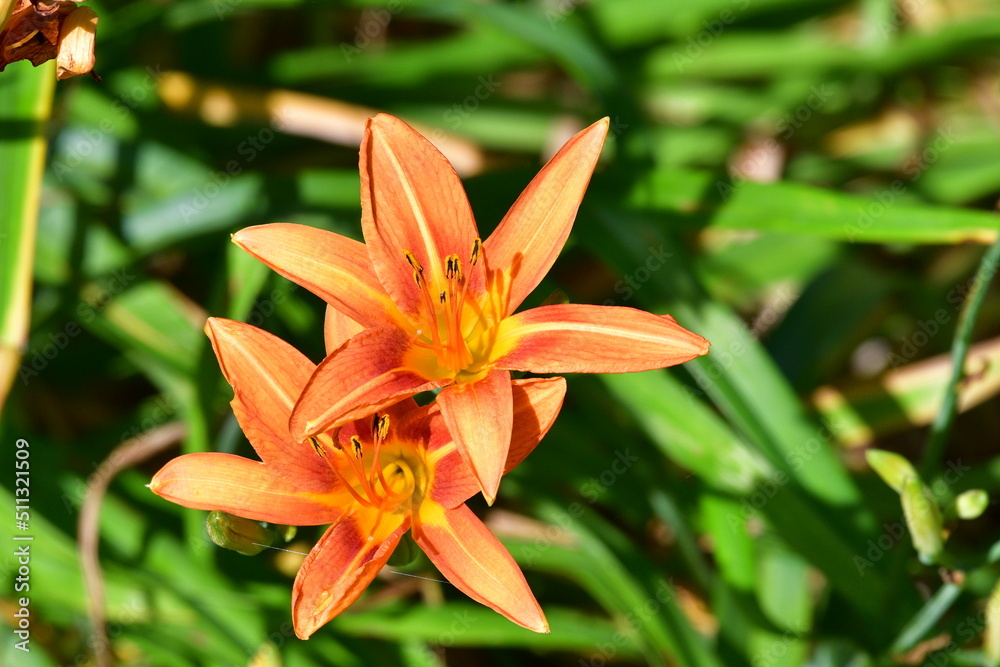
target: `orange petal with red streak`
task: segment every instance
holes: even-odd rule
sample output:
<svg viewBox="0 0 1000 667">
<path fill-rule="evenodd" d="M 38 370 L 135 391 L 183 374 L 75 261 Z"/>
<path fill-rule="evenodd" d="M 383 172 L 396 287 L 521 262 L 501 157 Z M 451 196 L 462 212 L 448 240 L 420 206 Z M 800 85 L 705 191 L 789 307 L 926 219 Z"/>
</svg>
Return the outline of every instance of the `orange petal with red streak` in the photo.
<svg viewBox="0 0 1000 667">
<path fill-rule="evenodd" d="M 496 367 L 545 373 L 584 372 L 605 373 L 635 372 L 677 365 L 708 352 L 710 344 L 702 337 L 682 327 L 671 316 L 658 316 L 647 312 L 625 307 L 566 304 L 560 304 L 531 309 L 507 318 L 500 324 L 496 348 L 510 350 L 494 361 Z"/>
<path fill-rule="evenodd" d="M 274 223 L 245 228 L 232 236 L 233 242 L 283 276 L 307 289 L 349 317 L 367 326 L 378 326 L 398 316 L 398 311 L 379 282 L 373 270 L 364 244 L 332 232 L 304 225 L 285 223 Z"/>
<path fill-rule="evenodd" d="M 450 510 L 430 501 L 424 501 L 414 517 L 413 538 L 444 576 L 459 589 L 475 600 L 493 609 L 520 626 L 541 633 L 549 633 L 549 626 L 520 569 L 508 551 L 465 504 Z"/>
<path fill-rule="evenodd" d="M 415 320 L 423 299 L 413 277 L 414 270 L 406 261 L 404 251 L 411 251 L 423 270 L 423 276 L 434 296 L 446 289 L 445 263 L 447 255 L 458 254 L 464 276 L 473 285 L 482 285 L 482 280 L 473 276 L 482 272 L 482 264 L 470 265 L 473 244 L 478 235 L 471 209 L 460 180 L 448 160 L 430 142 L 401 120 L 386 114 L 379 114 L 368 121 L 360 153 L 362 227 L 370 259 L 380 280 L 401 311 Z"/>
<path fill-rule="evenodd" d="M 562 377 L 525 379 L 512 381 L 513 416 L 510 446 L 503 472 L 505 475 L 522 462 L 538 444 L 553 424 L 561 408 L 566 390 L 566 382 Z M 454 508 L 466 501 L 481 489 L 467 464 L 462 459 L 450 437 L 445 433 L 428 439 L 427 461 L 432 468 L 431 485 L 428 494 L 432 500 L 448 508 Z M 427 433 L 438 433 L 444 430 L 438 411 L 433 409 L 424 419 L 430 422 L 423 430 Z"/>
<path fill-rule="evenodd" d="M 291 484 L 274 473 L 271 466 L 235 455 L 210 452 L 183 455 L 167 463 L 153 478 L 148 487 L 156 494 L 171 502 L 193 509 L 216 510 L 255 520 L 288 525 L 322 525 L 334 521 L 341 515 L 349 497 L 340 493 L 318 493 L 306 491 Z"/>
<path fill-rule="evenodd" d="M 366 330 L 356 335 L 320 364 L 309 380 L 292 413 L 289 425 L 293 438 L 300 440 L 358 419 L 419 392 L 438 387 L 448 381 L 429 381 L 405 366 L 405 357 L 411 346 L 408 334 L 393 325 Z"/>
<path fill-rule="evenodd" d="M 288 428 L 288 422 L 296 401 L 315 369 L 315 365 L 291 345 L 267 332 L 248 324 L 221 318 L 209 318 L 206 328 L 224 375 L 233 388 L 234 396 L 231 404 L 242 429 L 260 457 L 274 472 L 302 490 L 322 492 L 339 485 L 339 481 L 325 461 L 315 454 L 311 447 L 292 438 Z"/>
<path fill-rule="evenodd" d="M 356 600 L 372 581 L 390 557 L 400 538 L 409 527 L 410 520 L 407 514 L 384 514 L 379 517 L 376 510 L 361 507 L 345 515 L 330 527 L 304 560 L 293 585 L 292 598 L 292 614 L 295 633 L 300 639 L 307 639 L 318 629 L 340 613 Z"/>
<path fill-rule="evenodd" d="M 501 272 L 506 294 L 505 314 L 510 315 L 538 284 L 551 267 L 565 244 L 601 151 L 610 121 L 604 118 L 577 134 L 559 150 L 528 185 L 484 245 L 489 272 Z"/>
<path fill-rule="evenodd" d="M 445 387 L 438 395 L 437 400 L 442 415 L 459 453 L 471 470 L 489 504 L 494 503 L 511 442 L 513 405 L 510 372 L 501 370 L 492 370 L 482 380 Z"/>
</svg>

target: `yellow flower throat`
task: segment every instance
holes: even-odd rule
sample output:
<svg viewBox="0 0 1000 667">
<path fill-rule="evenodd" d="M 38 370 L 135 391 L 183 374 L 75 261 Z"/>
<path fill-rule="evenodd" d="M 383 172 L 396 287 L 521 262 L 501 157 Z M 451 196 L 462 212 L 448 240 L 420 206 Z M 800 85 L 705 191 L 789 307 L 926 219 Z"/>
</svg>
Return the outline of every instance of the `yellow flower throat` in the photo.
<svg viewBox="0 0 1000 667">
<path fill-rule="evenodd" d="M 339 443 L 339 430 L 308 438 L 315 452 L 323 459 L 343 484 L 342 488 L 361 506 L 378 511 L 375 528 L 386 513 L 402 513 L 411 511 L 421 500 L 428 481 L 422 456 L 412 443 L 389 437 L 389 415 L 377 413 L 372 417 L 370 455 L 365 457 L 365 444 L 357 435 L 351 436 L 349 449 Z"/>
<path fill-rule="evenodd" d="M 443 275 L 444 289 L 434 290 L 425 275 L 423 268 L 410 250 L 404 250 L 404 255 L 413 272 L 413 278 L 421 294 L 421 314 L 423 325 L 414 330 L 415 353 L 408 360 L 413 367 L 424 376 L 436 379 L 450 378 L 462 383 L 477 380 L 488 372 L 489 347 L 488 336 L 483 335 L 493 327 L 493 318 L 486 318 L 480 303 L 468 294 L 468 278 L 463 274 L 460 256 L 452 253 L 445 258 Z M 470 257 L 470 267 L 476 266 L 482 255 L 481 239 L 475 238 Z"/>
</svg>

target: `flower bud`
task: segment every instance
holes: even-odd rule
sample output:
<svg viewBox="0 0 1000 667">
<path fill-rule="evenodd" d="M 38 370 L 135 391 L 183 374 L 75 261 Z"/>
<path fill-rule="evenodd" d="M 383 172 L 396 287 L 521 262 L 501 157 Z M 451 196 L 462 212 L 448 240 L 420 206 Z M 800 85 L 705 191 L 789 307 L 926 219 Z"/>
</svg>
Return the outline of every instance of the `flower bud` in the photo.
<svg viewBox="0 0 1000 667">
<path fill-rule="evenodd" d="M 903 484 L 908 479 L 914 479 L 919 480 L 919 475 L 908 460 L 898 454 L 884 450 L 872 449 L 866 452 L 866 459 L 871 467 L 883 480 L 887 484 L 898 493 L 902 493 Z"/>
<path fill-rule="evenodd" d="M 979 517 L 985 510 L 989 503 L 989 497 L 987 491 L 980 489 L 973 489 L 964 492 L 957 497 L 954 502 L 955 511 L 955 515 L 962 519 L 974 519 Z"/>
<path fill-rule="evenodd" d="M 909 478 L 904 481 L 900 496 L 907 525 L 910 531 L 912 540 L 922 562 L 929 564 L 935 562 L 943 547 L 942 520 L 940 511 L 930 492 L 919 479 Z"/>
<path fill-rule="evenodd" d="M 236 551 L 244 555 L 251 556 L 258 554 L 274 542 L 274 531 L 263 526 L 259 522 L 237 516 L 220 511 L 212 511 L 206 521 L 207 532 L 214 543 L 220 547 Z"/>
</svg>

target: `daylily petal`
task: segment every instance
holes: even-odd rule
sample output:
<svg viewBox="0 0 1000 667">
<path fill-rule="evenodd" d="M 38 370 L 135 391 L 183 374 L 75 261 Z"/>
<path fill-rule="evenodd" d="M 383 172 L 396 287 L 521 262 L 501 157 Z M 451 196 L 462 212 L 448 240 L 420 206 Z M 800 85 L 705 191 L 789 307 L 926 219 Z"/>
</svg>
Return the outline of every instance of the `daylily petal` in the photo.
<svg viewBox="0 0 1000 667">
<path fill-rule="evenodd" d="M 407 334 L 393 325 L 365 330 L 351 339 L 319 365 L 306 385 L 293 411 L 289 425 L 293 438 L 300 440 L 368 415 L 405 397 L 446 384 L 447 380 L 429 381 L 405 366 L 405 358 L 411 344 Z"/>
<path fill-rule="evenodd" d="M 505 315 L 512 313 L 538 284 L 554 263 L 568 237 L 585 191 L 589 183 L 608 130 L 609 120 L 604 118 L 579 133 L 566 143 L 535 177 L 519 197 L 484 245 L 487 266 L 495 285 L 499 279 L 507 283 L 502 286 L 506 293 Z"/>
<path fill-rule="evenodd" d="M 368 122 L 360 152 L 362 227 L 371 262 L 382 284 L 401 310 L 415 320 L 423 297 L 414 280 L 414 270 L 407 261 L 403 251 L 410 251 L 423 270 L 423 275 L 434 295 L 445 289 L 445 261 L 450 254 L 458 255 L 464 275 L 470 284 L 479 285 L 483 281 L 472 277 L 482 270 L 482 264 L 470 265 L 474 241 L 478 235 L 471 209 L 460 180 L 448 160 L 426 139 L 401 120 L 385 114 L 379 114 Z"/>
<path fill-rule="evenodd" d="M 283 276 L 307 289 L 349 317 L 366 326 L 378 326 L 397 316 L 398 312 L 374 273 L 364 244 L 332 232 L 303 225 L 284 223 L 274 223 L 245 228 L 232 235 L 233 242 Z"/>
<path fill-rule="evenodd" d="M 511 384 L 513 404 L 512 430 L 509 449 L 503 473 L 507 474 L 524 460 L 546 434 L 554 422 L 560 410 L 566 391 L 566 381 L 560 377 L 513 380 Z M 469 467 L 463 460 L 452 440 L 446 436 L 431 439 L 426 457 L 427 463 L 432 469 L 431 484 L 428 494 L 429 498 L 447 508 L 453 508 L 465 502 L 480 490 L 478 482 Z M 441 419 L 438 410 L 434 410 L 425 419 Z M 426 428 L 432 433 L 437 432 L 434 424 Z"/>
<path fill-rule="evenodd" d="M 704 338 L 682 327 L 670 316 L 659 316 L 632 308 L 573 304 L 561 304 L 531 309 L 507 318 L 500 325 L 495 348 L 510 350 L 494 361 L 496 367 L 545 373 L 582 372 L 611 373 L 643 371 L 675 365 L 707 353 L 710 345 Z"/>
<path fill-rule="evenodd" d="M 324 328 L 324 338 L 327 355 L 330 354 L 355 335 L 367 328 L 328 304 L 326 310 Z"/>
<path fill-rule="evenodd" d="M 360 507 L 355 511 L 345 515 L 328 529 L 303 562 L 294 582 L 292 596 L 292 611 L 295 633 L 301 639 L 307 639 L 319 628 L 340 613 L 356 600 L 375 577 L 391 555 L 401 536 L 409 527 L 410 520 L 407 514 L 380 514 L 375 510 Z"/>
<path fill-rule="evenodd" d="M 224 375 L 233 387 L 234 397 L 231 404 L 242 429 L 260 457 L 277 474 L 304 491 L 326 491 L 339 485 L 339 481 L 324 460 L 315 455 L 311 448 L 290 437 L 288 422 L 298 396 L 315 369 L 315 365 L 287 342 L 251 325 L 221 318 L 209 318 L 206 328 Z"/>
<path fill-rule="evenodd" d="M 444 576 L 459 589 L 475 600 L 495 610 L 517 624 L 539 633 L 549 633 L 549 626 L 521 571 L 508 551 L 465 504 L 450 510 L 426 500 L 414 517 L 413 538 Z"/>
<path fill-rule="evenodd" d="M 473 473 L 488 503 L 492 505 L 501 479 L 511 440 L 513 404 L 510 373 L 502 370 L 494 370 L 478 381 L 448 386 L 441 390 L 436 399 L 445 422 L 460 454 Z"/>
<path fill-rule="evenodd" d="M 153 478 L 148 487 L 156 494 L 171 502 L 193 509 L 216 510 L 255 520 L 288 525 L 322 525 L 337 520 L 350 498 L 343 494 L 317 493 L 302 490 L 275 474 L 271 466 L 235 455 L 211 452 L 183 455 L 168 462 Z"/>
</svg>

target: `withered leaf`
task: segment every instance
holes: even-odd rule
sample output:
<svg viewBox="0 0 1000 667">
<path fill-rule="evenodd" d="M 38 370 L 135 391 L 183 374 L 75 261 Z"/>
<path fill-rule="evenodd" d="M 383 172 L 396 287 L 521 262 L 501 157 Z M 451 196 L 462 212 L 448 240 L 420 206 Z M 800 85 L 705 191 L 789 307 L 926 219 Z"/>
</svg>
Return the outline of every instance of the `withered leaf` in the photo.
<svg viewBox="0 0 1000 667">
<path fill-rule="evenodd" d="M 58 57 L 60 61 L 59 78 L 88 73 L 93 67 L 93 39 L 97 18 L 92 9 L 79 7 L 76 0 L 55 0 L 48 2 L 41 0 L 19 0 L 7 23 L 0 32 L 0 73 L 4 70 L 7 64 L 21 60 L 27 60 L 36 66 Z"/>
</svg>

